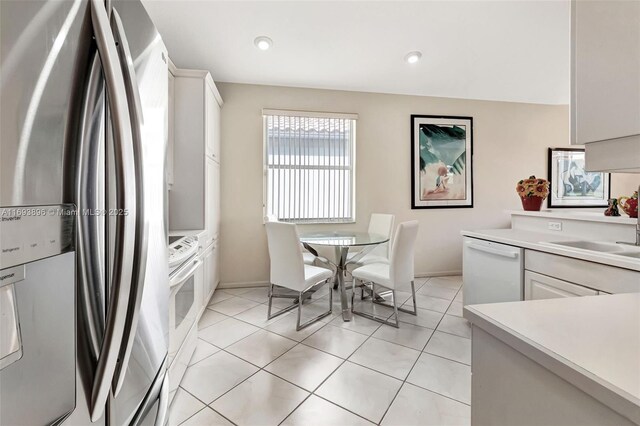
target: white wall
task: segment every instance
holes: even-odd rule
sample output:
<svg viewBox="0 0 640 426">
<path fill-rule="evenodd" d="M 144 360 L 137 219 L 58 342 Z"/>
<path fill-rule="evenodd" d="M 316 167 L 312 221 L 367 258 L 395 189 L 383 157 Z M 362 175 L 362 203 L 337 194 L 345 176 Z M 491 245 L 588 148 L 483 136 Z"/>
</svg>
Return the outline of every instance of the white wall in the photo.
<svg viewBox="0 0 640 426">
<path fill-rule="evenodd" d="M 508 209 L 521 209 L 520 201 L 514 190 L 517 180 L 533 175 L 547 177 L 547 147 L 569 146 L 569 106 L 558 106 L 397 95 L 222 83 L 217 83 L 225 103 L 222 110 L 221 217 L 221 280 L 223 284 L 265 283 L 269 276 L 268 252 L 262 217 L 263 159 L 262 108 L 358 113 L 356 152 L 356 224 L 340 225 L 344 229 L 366 229 L 371 212 L 393 213 L 397 222 L 416 219 L 420 222 L 416 259 L 416 274 L 460 273 L 461 269 L 461 230 L 504 227 L 509 225 Z M 473 144 L 474 208 L 411 210 L 410 131 L 410 114 L 431 114 L 472 116 L 474 120 Z M 613 177 L 612 196 L 627 194 L 637 187 L 638 178 L 629 175 Z M 334 228 L 339 225 L 306 225 L 301 230 Z"/>
</svg>

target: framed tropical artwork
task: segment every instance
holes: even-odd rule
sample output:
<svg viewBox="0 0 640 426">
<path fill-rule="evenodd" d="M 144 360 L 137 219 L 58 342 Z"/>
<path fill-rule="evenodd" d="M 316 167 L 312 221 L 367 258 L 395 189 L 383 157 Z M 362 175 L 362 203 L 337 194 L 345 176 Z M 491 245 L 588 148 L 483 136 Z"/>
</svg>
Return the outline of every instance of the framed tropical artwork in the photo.
<svg viewBox="0 0 640 426">
<path fill-rule="evenodd" d="M 473 208 L 473 172 L 472 167 L 473 121 L 472 117 L 424 115 L 411 115 L 412 201 L 412 209 L 440 208 Z"/>
<path fill-rule="evenodd" d="M 610 196 L 610 174 L 599 172 L 585 172 L 585 150 L 574 148 L 549 148 L 548 155 L 548 179 L 550 183 L 550 193 L 548 199 L 548 208 L 579 207 L 607 207 Z"/>
</svg>

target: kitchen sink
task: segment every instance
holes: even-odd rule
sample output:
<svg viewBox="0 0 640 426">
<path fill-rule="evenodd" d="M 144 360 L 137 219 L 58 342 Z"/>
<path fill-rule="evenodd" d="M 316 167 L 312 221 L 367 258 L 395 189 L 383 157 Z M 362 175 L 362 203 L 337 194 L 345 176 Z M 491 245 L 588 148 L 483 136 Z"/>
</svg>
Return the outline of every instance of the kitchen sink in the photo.
<svg viewBox="0 0 640 426">
<path fill-rule="evenodd" d="M 561 242 L 547 242 L 543 244 L 590 251 L 623 256 L 631 258 L 640 259 L 640 247 L 634 245 L 617 243 L 605 242 L 583 241 L 565 241 Z"/>
</svg>

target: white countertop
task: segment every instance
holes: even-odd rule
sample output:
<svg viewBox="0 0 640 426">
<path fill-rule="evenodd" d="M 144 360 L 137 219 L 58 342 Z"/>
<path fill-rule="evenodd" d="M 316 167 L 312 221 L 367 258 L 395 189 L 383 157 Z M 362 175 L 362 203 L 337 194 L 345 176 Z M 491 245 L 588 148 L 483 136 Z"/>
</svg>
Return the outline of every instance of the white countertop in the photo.
<svg viewBox="0 0 640 426">
<path fill-rule="evenodd" d="M 577 241 L 581 238 L 574 236 L 565 236 L 551 233 L 508 228 L 510 229 L 499 229 L 468 231 L 462 231 L 462 235 L 466 236 L 525 248 L 584 260 L 633 270 L 640 271 L 640 259 L 636 259 L 619 255 L 575 248 L 548 245 L 549 242 Z"/>
<path fill-rule="evenodd" d="M 465 306 L 464 316 L 476 326 L 481 328 L 543 366 L 601 402 L 640 425 L 640 293 L 624 294 L 474 305 Z"/>
<path fill-rule="evenodd" d="M 597 211 L 578 211 L 571 209 L 567 210 L 557 209 L 552 209 L 537 211 L 531 211 L 517 210 L 509 211 L 510 215 L 523 216 L 527 216 L 560 219 L 597 222 L 602 222 L 615 224 L 632 225 L 636 225 L 638 222 L 637 218 L 631 218 L 621 211 L 621 216 L 617 217 L 604 216 L 603 212 L 604 208 Z"/>
</svg>

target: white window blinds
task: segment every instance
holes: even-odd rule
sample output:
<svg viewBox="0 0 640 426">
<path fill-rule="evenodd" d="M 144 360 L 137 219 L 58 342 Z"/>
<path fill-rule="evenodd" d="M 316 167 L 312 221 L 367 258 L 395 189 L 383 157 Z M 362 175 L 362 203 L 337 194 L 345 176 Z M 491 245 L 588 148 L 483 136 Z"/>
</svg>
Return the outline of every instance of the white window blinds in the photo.
<svg viewBox="0 0 640 426">
<path fill-rule="evenodd" d="M 269 110 L 264 110 L 265 166 L 265 213 L 267 217 L 274 217 L 279 220 L 301 223 L 353 222 L 355 214 L 354 208 L 355 146 L 355 114 L 335 114 Z"/>
</svg>

